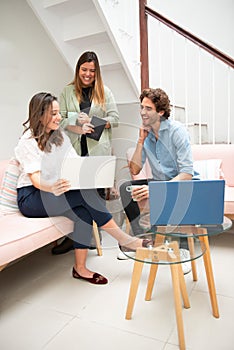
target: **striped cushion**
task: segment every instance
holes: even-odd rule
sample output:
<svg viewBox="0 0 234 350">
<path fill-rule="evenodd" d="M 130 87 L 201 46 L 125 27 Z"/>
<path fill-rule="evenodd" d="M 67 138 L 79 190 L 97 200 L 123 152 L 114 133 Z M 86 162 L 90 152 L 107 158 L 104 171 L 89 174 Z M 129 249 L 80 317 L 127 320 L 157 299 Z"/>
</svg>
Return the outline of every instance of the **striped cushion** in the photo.
<svg viewBox="0 0 234 350">
<path fill-rule="evenodd" d="M 11 158 L 6 168 L 5 172 L 1 186 L 0 193 L 0 209 L 3 214 L 9 214 L 14 213 L 19 211 L 17 203 L 17 189 L 16 191 L 19 172 L 19 164 L 17 160 L 13 158 Z"/>
</svg>

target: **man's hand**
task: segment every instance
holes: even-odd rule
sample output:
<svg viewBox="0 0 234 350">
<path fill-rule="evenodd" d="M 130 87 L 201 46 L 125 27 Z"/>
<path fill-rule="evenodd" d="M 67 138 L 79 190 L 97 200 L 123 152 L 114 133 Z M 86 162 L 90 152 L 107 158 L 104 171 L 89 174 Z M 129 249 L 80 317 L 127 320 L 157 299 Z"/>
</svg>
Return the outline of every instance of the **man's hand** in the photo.
<svg viewBox="0 0 234 350">
<path fill-rule="evenodd" d="M 138 202 L 144 199 L 148 199 L 149 197 L 149 190 L 148 185 L 140 185 L 138 186 L 137 184 L 137 187 L 133 187 L 132 190 L 132 196 L 133 200 Z"/>
<path fill-rule="evenodd" d="M 147 137 L 150 130 L 150 129 L 143 126 L 141 126 L 139 130 L 139 136 L 138 143 L 142 144 L 143 146 L 145 138 Z"/>
</svg>

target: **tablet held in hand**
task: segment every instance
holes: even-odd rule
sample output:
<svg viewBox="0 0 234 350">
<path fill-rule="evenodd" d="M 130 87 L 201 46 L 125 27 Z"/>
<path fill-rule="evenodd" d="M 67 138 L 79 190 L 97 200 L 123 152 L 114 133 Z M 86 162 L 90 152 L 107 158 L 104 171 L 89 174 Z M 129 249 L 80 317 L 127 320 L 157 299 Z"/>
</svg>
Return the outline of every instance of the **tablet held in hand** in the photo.
<svg viewBox="0 0 234 350">
<path fill-rule="evenodd" d="M 94 124 L 94 132 L 87 134 L 86 133 L 86 137 L 88 137 L 97 141 L 99 141 L 99 140 L 107 122 L 107 121 L 103 119 L 96 116 L 93 116 L 90 122 L 93 126 Z"/>
</svg>

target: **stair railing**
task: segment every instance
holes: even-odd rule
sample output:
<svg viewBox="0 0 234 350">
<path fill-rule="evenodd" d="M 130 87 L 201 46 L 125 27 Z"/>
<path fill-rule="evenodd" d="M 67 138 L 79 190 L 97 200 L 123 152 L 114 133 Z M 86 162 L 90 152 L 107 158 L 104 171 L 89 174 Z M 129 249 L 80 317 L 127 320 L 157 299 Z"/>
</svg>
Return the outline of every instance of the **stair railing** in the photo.
<svg viewBox="0 0 234 350">
<path fill-rule="evenodd" d="M 227 94 L 227 110 L 226 121 L 227 127 L 225 132 L 226 136 L 221 136 L 222 140 L 218 139 L 217 142 L 234 143 L 234 133 L 231 135 L 231 93 L 232 77 L 234 65 L 234 59 L 181 27 L 148 6 L 147 5 L 147 0 L 139 0 L 140 35 L 140 49 L 141 71 L 141 90 L 149 86 L 150 78 L 149 55 L 149 39 L 148 18 L 157 20 L 160 26 L 165 26 L 171 30 L 173 34 L 176 33 L 185 38 L 185 43 L 192 43 L 199 48 L 198 61 L 198 88 L 199 92 L 198 103 L 198 107 L 199 121 L 192 124 L 198 127 L 199 131 L 198 142 L 194 143 L 204 143 L 202 142 L 216 143 L 217 136 L 216 129 L 220 132 L 219 125 L 215 113 L 215 101 L 216 99 L 215 88 L 218 84 L 215 79 L 215 63 L 217 60 L 223 63 L 227 68 L 227 80 L 226 84 Z M 209 140 L 202 140 L 202 129 L 205 125 L 202 119 L 201 84 L 201 59 L 202 51 L 206 52 L 213 58 L 211 72 L 211 88 L 212 92 L 211 105 L 211 121 L 209 125 L 211 130 L 211 134 Z M 191 124 L 188 115 L 188 109 L 187 82 L 185 78 L 185 116 L 184 121 L 187 125 Z M 174 50 L 174 40 L 172 40 L 172 70 L 175 70 L 173 58 Z M 185 70 L 188 71 L 187 52 L 187 46 L 185 49 Z M 172 87 L 172 95 L 174 95 L 174 76 L 172 75 L 171 83 Z M 157 55 L 158 62 L 156 63 L 160 65 L 160 55 Z M 160 37 L 158 37 L 159 44 L 160 46 Z M 173 103 L 173 110 L 175 107 L 175 103 Z M 161 75 L 161 69 L 158 74 Z M 161 77 L 159 79 L 161 83 Z M 234 130 L 234 124 L 232 128 Z"/>
</svg>

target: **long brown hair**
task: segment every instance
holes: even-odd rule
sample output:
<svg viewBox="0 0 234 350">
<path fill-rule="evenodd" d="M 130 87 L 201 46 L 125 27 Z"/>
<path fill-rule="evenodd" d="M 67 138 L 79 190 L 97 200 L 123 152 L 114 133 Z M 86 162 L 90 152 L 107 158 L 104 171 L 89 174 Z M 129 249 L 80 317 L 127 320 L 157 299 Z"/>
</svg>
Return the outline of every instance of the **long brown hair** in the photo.
<svg viewBox="0 0 234 350">
<path fill-rule="evenodd" d="M 24 129 L 25 127 L 24 133 L 30 129 L 33 137 L 37 142 L 39 148 L 43 151 L 47 152 L 51 152 L 52 144 L 59 146 L 63 143 L 63 137 L 60 129 L 52 130 L 48 133 L 46 131 L 46 125 L 42 125 L 41 118 L 43 117 L 52 109 L 52 105 L 53 101 L 57 101 L 57 97 L 56 97 L 49 93 L 41 92 L 33 96 L 29 104 L 29 115 L 27 120 L 23 123 Z"/>
<path fill-rule="evenodd" d="M 95 68 L 95 79 L 92 88 L 92 92 L 90 97 L 95 103 L 100 104 L 104 109 L 105 100 L 104 87 L 101 75 L 101 72 L 98 58 L 95 52 L 89 51 L 87 51 L 82 54 L 78 60 L 77 65 L 76 63 L 75 75 L 74 80 L 69 84 L 74 84 L 75 88 L 76 95 L 79 103 L 82 102 L 82 84 L 79 75 L 80 66 L 85 63 L 88 62 L 94 62 Z"/>
</svg>

